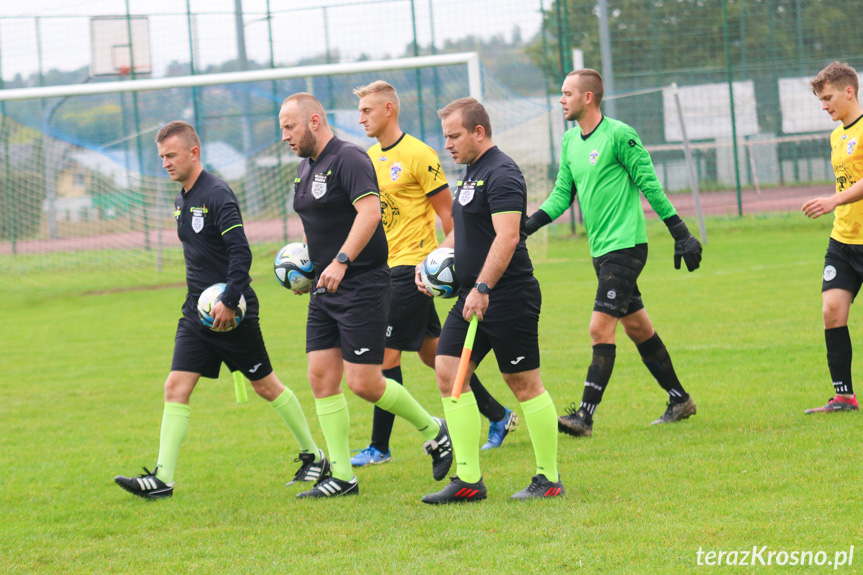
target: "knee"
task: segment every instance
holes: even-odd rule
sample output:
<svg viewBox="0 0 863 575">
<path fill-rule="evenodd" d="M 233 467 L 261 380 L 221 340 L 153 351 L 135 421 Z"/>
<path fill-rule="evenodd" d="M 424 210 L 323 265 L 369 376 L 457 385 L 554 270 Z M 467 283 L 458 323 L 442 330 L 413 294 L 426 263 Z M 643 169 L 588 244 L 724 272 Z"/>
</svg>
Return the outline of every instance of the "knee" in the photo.
<svg viewBox="0 0 863 575">
<path fill-rule="evenodd" d="M 822 317 L 825 328 L 829 329 L 831 328 L 840 327 L 846 323 L 842 312 L 842 306 L 836 302 L 830 301 L 824 301 L 822 305 Z"/>
<path fill-rule="evenodd" d="M 376 376 L 354 377 L 350 376 L 346 377 L 346 381 L 347 385 L 352 392 L 363 399 L 372 402 L 377 402 L 383 395 L 386 385 L 382 373 Z"/>
<path fill-rule="evenodd" d="M 168 403 L 184 403 L 188 405 L 192 389 L 184 382 L 182 380 L 169 376 L 164 385 L 164 401 Z"/>
<path fill-rule="evenodd" d="M 436 364 L 435 353 L 433 352 L 428 353 L 423 350 L 421 350 L 418 355 L 423 364 L 430 368 L 435 369 Z"/>
<path fill-rule="evenodd" d="M 278 378 L 275 373 L 271 373 L 270 375 L 262 379 L 250 382 L 256 394 L 269 401 L 273 401 L 283 392 L 285 388 Z"/>
</svg>

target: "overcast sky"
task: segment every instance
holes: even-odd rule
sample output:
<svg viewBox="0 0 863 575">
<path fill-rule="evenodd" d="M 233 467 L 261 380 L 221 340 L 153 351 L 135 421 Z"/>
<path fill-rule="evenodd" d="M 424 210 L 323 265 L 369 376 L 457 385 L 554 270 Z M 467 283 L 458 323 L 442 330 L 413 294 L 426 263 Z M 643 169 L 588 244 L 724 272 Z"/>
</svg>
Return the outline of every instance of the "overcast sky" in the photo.
<svg viewBox="0 0 863 575">
<path fill-rule="evenodd" d="M 410 0 L 387 2 L 380 0 L 324 0 L 311 4 L 306 0 L 269 0 L 273 18 L 275 59 L 277 63 L 292 62 L 301 58 L 323 53 L 326 48 L 322 5 L 326 5 L 330 47 L 339 48 L 343 59 L 352 60 L 364 54 L 376 59 L 401 53 L 412 40 Z M 73 70 L 90 64 L 90 16 L 126 15 L 126 0 L 0 0 L 0 66 L 3 78 L 9 80 L 19 73 L 26 77 L 39 69 L 34 15 L 39 17 L 44 72 L 51 69 Z M 471 34 L 484 37 L 503 33 L 508 39 L 517 25 L 524 38 L 535 35 L 541 22 L 538 0 L 432 0 L 435 42 L 440 47 L 445 39 L 457 39 Z M 185 0 L 128 0 L 130 14 L 150 16 L 150 49 L 155 75 L 161 75 L 172 60 L 188 61 L 188 30 Z M 192 12 L 199 15 L 196 23 L 199 60 L 196 64 L 201 67 L 235 58 L 237 53 L 236 37 L 233 20 L 234 0 L 189 0 Z M 248 57 L 260 62 L 269 62 L 268 29 L 262 17 L 266 12 L 267 0 L 243 0 Z M 419 44 L 428 44 L 431 38 L 430 0 L 415 0 Z M 301 22 L 301 30 L 291 27 Z M 374 30 L 373 34 L 364 34 L 363 30 Z M 178 43 L 186 47 L 178 52 Z"/>
</svg>

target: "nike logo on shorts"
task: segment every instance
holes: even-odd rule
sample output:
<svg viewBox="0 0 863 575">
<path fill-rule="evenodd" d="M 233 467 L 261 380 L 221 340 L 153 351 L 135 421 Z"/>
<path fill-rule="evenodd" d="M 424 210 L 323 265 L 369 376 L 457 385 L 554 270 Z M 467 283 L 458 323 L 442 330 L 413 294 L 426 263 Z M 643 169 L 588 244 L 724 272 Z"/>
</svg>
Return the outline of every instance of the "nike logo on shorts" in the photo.
<svg viewBox="0 0 863 575">
<path fill-rule="evenodd" d="M 250 374 L 251 373 L 255 373 L 262 364 L 263 363 L 259 363 L 257 364 L 248 370 Z"/>
<path fill-rule="evenodd" d="M 371 349 L 368 348 L 362 348 L 358 350 L 354 350 L 354 353 L 357 355 L 361 355 L 365 353 Z"/>
<path fill-rule="evenodd" d="M 514 360 L 510 362 L 512 365 L 516 365 L 522 360 L 526 357 L 524 356 L 519 356 Z"/>
</svg>

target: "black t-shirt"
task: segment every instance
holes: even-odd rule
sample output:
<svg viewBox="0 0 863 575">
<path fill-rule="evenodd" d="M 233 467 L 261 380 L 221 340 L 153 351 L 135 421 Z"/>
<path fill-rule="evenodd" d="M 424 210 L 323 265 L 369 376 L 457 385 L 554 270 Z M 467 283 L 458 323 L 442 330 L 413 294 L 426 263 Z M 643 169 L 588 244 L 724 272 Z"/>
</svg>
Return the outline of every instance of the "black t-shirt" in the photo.
<svg viewBox="0 0 863 575">
<path fill-rule="evenodd" d="M 183 310 L 186 315 L 195 315 L 198 298 L 203 290 L 216 283 L 227 283 L 222 300 L 228 308 L 236 308 L 241 294 L 245 296 L 247 303 L 247 316 L 251 305 L 257 301 L 250 285 L 249 269 L 253 258 L 245 234 L 236 196 L 226 182 L 203 170 L 190 191 L 180 191 L 175 200 L 175 217 L 177 221 L 177 232 L 183 246 L 186 267 L 187 295 Z"/>
<path fill-rule="evenodd" d="M 294 209 L 302 220 L 310 255 L 317 275 L 321 273 L 335 258 L 348 236 L 357 215 L 354 202 L 364 196 L 371 194 L 379 197 L 379 190 L 373 165 L 366 151 L 355 145 L 334 137 L 327 144 L 315 162 L 308 158 L 301 161 L 295 183 Z M 379 223 L 370 240 L 360 253 L 355 257 L 346 272 L 346 277 L 361 272 L 381 267 L 387 264 L 388 248 L 383 225 Z"/>
<path fill-rule="evenodd" d="M 496 286 L 515 284 L 533 276 L 533 267 L 525 243 L 526 184 L 522 172 L 515 162 L 495 146 L 485 152 L 477 161 L 465 167 L 455 190 L 452 213 L 454 222 L 456 275 L 463 289 L 472 288 L 484 264 L 490 248 L 496 236 L 491 215 L 507 212 L 521 212 L 520 238 L 510 262 Z"/>
</svg>

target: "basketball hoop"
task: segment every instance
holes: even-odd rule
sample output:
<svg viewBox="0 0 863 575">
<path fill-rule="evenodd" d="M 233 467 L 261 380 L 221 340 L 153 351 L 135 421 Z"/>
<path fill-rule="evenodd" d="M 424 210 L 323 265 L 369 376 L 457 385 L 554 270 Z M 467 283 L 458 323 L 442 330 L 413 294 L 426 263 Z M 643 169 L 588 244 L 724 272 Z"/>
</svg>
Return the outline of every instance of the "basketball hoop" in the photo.
<svg viewBox="0 0 863 575">
<path fill-rule="evenodd" d="M 120 76 L 123 77 L 128 76 L 130 72 L 130 67 L 128 66 L 121 66 L 118 71 Z"/>
</svg>

